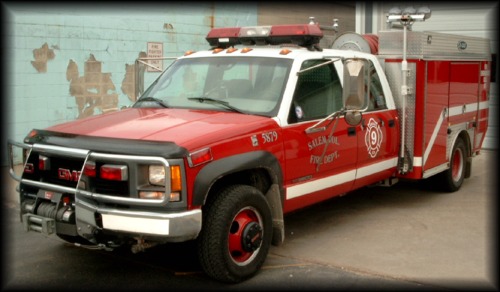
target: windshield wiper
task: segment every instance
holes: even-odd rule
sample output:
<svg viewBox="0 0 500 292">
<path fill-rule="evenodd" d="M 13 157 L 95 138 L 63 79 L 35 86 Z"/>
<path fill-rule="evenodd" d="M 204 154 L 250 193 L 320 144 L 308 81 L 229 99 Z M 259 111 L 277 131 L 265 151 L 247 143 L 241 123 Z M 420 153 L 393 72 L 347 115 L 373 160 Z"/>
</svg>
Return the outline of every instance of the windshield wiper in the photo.
<svg viewBox="0 0 500 292">
<path fill-rule="evenodd" d="M 157 98 L 151 97 L 146 97 L 142 98 L 138 99 L 135 104 L 137 104 L 143 102 L 150 102 L 152 101 L 160 105 L 165 108 L 168 108 L 167 104 L 162 100 Z"/>
<path fill-rule="evenodd" d="M 215 99 L 208 97 L 189 97 L 188 100 L 195 100 L 200 102 L 201 103 L 207 102 L 212 104 L 221 105 L 235 112 L 244 114 L 245 113 L 240 110 L 232 106 L 226 101 Z"/>
</svg>

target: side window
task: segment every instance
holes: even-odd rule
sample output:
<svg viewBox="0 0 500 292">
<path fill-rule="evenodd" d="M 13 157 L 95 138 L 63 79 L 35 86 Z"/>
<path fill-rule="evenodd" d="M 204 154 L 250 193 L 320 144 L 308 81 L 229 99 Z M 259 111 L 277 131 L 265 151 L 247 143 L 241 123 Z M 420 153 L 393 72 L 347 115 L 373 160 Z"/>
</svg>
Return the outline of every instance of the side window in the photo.
<svg viewBox="0 0 500 292">
<path fill-rule="evenodd" d="M 372 63 L 370 67 L 369 89 L 370 87 L 369 96 L 369 102 L 368 111 L 381 110 L 387 108 L 385 100 L 385 95 L 384 97 L 382 86 L 380 82 L 380 79 L 376 70 Z"/>
<path fill-rule="evenodd" d="M 309 60 L 304 62 L 301 67 L 301 70 L 311 68 L 311 69 L 303 72 L 299 75 L 288 120 L 289 123 L 319 119 L 323 118 L 332 113 L 340 109 L 342 105 L 342 90 L 338 75 L 332 63 L 324 64 L 330 60 L 320 59 L 322 60 Z"/>
</svg>

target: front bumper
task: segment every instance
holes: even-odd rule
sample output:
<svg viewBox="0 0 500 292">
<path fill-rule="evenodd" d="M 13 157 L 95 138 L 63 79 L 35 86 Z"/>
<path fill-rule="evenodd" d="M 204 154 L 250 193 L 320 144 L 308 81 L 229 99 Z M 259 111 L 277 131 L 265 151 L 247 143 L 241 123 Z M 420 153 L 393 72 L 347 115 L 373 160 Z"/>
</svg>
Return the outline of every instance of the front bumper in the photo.
<svg viewBox="0 0 500 292">
<path fill-rule="evenodd" d="M 107 194 L 95 193 L 79 188 L 81 177 L 76 184 L 76 188 L 38 180 L 30 179 L 15 174 L 14 169 L 13 148 L 18 147 L 30 152 L 34 150 L 42 153 L 63 155 L 67 157 L 75 157 L 85 161 L 90 158 L 111 159 L 117 159 L 130 162 L 157 163 L 168 169 L 169 163 L 166 159 L 158 157 L 135 155 L 118 155 L 98 153 L 87 150 L 47 145 L 31 145 L 9 141 L 10 167 L 10 175 L 23 186 L 19 188 L 22 220 L 26 231 L 35 231 L 46 234 L 58 234 L 82 237 L 93 243 L 101 243 L 104 233 L 106 239 L 115 236 L 126 238 L 146 238 L 160 242 L 177 242 L 195 239 L 201 230 L 202 220 L 201 209 L 190 210 L 182 209 L 184 203 L 171 203 L 167 199 L 159 200 L 145 200 L 132 197 L 119 197 Z M 64 196 L 73 197 L 71 206 L 61 204 Z M 169 194 L 170 190 L 166 188 L 164 193 Z M 43 204 L 43 208 L 38 209 Z"/>
<path fill-rule="evenodd" d="M 155 239 L 159 241 L 166 241 L 171 242 L 184 241 L 196 238 L 201 230 L 202 218 L 201 209 L 172 213 L 163 213 L 126 210 L 128 211 L 105 208 L 101 208 L 83 201 L 77 201 L 75 206 L 77 231 L 80 236 L 92 241 L 95 234 L 101 231 L 127 235 L 130 237 L 135 236 L 141 236 Z"/>
</svg>

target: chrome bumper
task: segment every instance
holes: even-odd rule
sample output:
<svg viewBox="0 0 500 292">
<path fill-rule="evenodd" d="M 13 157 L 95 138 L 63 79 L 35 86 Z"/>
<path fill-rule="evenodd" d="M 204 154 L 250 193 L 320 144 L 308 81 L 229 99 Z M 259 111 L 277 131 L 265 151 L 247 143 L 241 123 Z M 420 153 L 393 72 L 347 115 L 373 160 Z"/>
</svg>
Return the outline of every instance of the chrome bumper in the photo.
<svg viewBox="0 0 500 292">
<path fill-rule="evenodd" d="M 102 230 L 123 233 L 132 236 L 149 236 L 172 242 L 190 240 L 196 238 L 201 230 L 202 220 L 202 214 L 201 209 L 172 213 L 164 213 L 137 211 L 129 210 L 125 211 L 107 208 L 99 208 L 86 202 L 81 201 L 77 201 L 75 206 L 77 230 L 79 235 L 90 240 L 94 235 L 97 230 L 101 230 L 96 221 L 96 214 L 100 215 L 102 222 Z"/>
</svg>

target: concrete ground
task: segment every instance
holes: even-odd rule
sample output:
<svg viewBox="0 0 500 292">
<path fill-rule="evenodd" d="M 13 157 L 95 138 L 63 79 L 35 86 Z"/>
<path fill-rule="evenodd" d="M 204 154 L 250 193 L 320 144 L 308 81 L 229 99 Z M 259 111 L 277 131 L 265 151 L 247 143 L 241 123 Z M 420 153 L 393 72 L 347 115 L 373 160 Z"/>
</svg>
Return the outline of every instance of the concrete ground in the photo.
<svg viewBox="0 0 500 292">
<path fill-rule="evenodd" d="M 286 236 L 283 246 L 271 248 L 271 255 L 280 256 L 293 256 L 294 258 L 343 268 L 349 270 L 396 279 L 458 289 L 466 287 L 498 287 L 497 250 L 497 186 L 498 182 L 497 165 L 497 151 L 484 151 L 473 159 L 472 174 L 470 178 L 466 179 L 461 189 L 454 193 L 444 193 L 430 190 L 429 186 L 415 183 L 399 183 L 389 188 L 379 187 L 366 188 L 323 203 L 285 218 Z"/>
<path fill-rule="evenodd" d="M 340 269 L 373 277 L 384 278 L 448 289 L 498 290 L 497 265 L 497 185 L 498 181 L 497 164 L 497 151 L 485 150 L 473 160 L 472 175 L 456 193 L 442 193 L 416 183 L 401 182 L 392 187 L 372 187 L 359 190 L 342 197 L 332 199 L 301 211 L 285 216 L 286 237 L 283 245 L 271 248 L 268 258 L 262 269 L 262 275 L 267 270 L 280 269 L 292 261 L 295 267 L 313 265 Z M 8 175 L 8 171 L 4 166 L 2 174 L 7 193 L 3 208 L 18 209 L 14 181 Z"/>
</svg>

